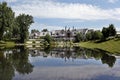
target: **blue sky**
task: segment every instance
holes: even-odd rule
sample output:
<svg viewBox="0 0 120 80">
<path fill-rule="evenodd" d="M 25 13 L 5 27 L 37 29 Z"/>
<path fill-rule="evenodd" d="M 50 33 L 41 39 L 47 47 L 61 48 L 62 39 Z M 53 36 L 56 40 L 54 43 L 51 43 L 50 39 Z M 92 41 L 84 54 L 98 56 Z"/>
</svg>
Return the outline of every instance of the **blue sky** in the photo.
<svg viewBox="0 0 120 80">
<path fill-rule="evenodd" d="M 41 30 L 45 28 L 46 28 L 49 30 L 62 29 L 66 26 L 72 28 L 73 26 L 78 29 L 79 28 L 102 29 L 102 27 L 106 27 L 110 24 L 114 24 L 118 31 L 119 29 L 120 31 L 120 0 L 0 0 L 1 2 L 4 1 L 8 2 L 8 4 L 13 10 L 16 14 L 14 15 L 18 16 L 21 13 L 29 14 L 33 16 L 34 18 L 34 23 L 31 25 L 30 30 L 32 29 L 36 29 Z"/>
</svg>

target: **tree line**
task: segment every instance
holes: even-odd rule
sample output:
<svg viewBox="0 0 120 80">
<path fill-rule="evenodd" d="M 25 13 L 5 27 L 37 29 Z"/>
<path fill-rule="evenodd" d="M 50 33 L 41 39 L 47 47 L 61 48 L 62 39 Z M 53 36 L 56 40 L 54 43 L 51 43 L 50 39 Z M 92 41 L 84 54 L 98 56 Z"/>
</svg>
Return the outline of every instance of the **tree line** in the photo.
<svg viewBox="0 0 120 80">
<path fill-rule="evenodd" d="M 14 10 L 10 9 L 12 8 L 8 6 L 6 2 L 2 2 L 1 4 L 0 2 L 0 41 L 3 40 L 10 40 L 14 39 L 12 40 L 17 40 L 18 42 L 23 43 L 27 40 L 28 36 L 28 32 L 29 34 L 28 30 L 30 26 L 34 21 L 33 22 L 33 17 L 31 15 L 25 14 L 20 14 L 17 16 L 15 16 L 15 12 L 12 11 Z"/>
<path fill-rule="evenodd" d="M 85 41 L 94 40 L 104 41 L 108 39 L 109 37 L 114 38 L 116 35 L 116 30 L 113 24 L 111 24 L 107 27 L 103 27 L 102 31 L 99 30 L 87 32 L 85 35 L 85 36 L 81 33 L 77 33 L 77 35 L 75 37 L 75 42 Z"/>
</svg>

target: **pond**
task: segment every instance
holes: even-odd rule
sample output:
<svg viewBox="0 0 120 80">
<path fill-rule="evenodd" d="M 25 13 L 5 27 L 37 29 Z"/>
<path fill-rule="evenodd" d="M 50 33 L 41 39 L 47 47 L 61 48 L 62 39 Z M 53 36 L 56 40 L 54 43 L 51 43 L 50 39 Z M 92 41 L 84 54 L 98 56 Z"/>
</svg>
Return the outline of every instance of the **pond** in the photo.
<svg viewBox="0 0 120 80">
<path fill-rule="evenodd" d="M 120 80 L 120 56 L 118 55 L 114 55 L 108 52 L 101 50 L 97 49 L 93 50 L 79 47 L 67 48 L 69 47 L 60 48 L 62 47 L 53 48 L 49 47 L 41 48 L 27 48 L 23 46 L 20 46 L 18 47 L 6 49 L 5 48 L 0 50 L 0 80 Z"/>
</svg>

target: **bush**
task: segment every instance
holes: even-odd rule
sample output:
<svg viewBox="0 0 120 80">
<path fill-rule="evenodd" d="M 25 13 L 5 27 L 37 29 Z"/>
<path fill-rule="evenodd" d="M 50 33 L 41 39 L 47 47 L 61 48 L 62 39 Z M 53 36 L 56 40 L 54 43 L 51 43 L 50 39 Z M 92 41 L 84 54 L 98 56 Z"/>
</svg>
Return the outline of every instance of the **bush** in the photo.
<svg viewBox="0 0 120 80">
<path fill-rule="evenodd" d="M 46 41 L 49 45 L 51 43 L 52 39 L 52 38 L 49 34 L 45 34 L 47 35 L 44 37 L 45 43 Z"/>
<path fill-rule="evenodd" d="M 77 33 L 75 37 L 75 42 L 79 42 L 83 40 L 83 35 L 81 33 Z"/>
<path fill-rule="evenodd" d="M 33 41 L 31 42 L 34 44 L 37 42 Z"/>
</svg>

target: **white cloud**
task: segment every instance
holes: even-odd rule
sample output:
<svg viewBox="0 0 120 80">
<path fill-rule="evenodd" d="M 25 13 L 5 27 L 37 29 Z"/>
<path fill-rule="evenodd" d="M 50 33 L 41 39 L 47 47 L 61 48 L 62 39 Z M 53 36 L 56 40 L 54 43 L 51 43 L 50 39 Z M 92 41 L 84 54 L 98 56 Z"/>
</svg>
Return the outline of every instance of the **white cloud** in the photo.
<svg viewBox="0 0 120 80">
<path fill-rule="evenodd" d="M 4 0 L 2 1 L 11 2 L 16 2 L 18 0 Z"/>
<path fill-rule="evenodd" d="M 117 2 L 119 0 L 108 0 L 108 2 L 113 3 Z"/>
<path fill-rule="evenodd" d="M 86 4 L 74 3 L 62 3 L 56 2 L 49 0 L 34 0 L 36 1 L 28 0 L 30 1 L 26 0 L 21 3 L 22 4 L 17 3 L 17 5 L 12 5 L 13 10 L 16 12 L 16 16 L 17 15 L 21 13 L 24 13 L 32 15 L 35 17 L 40 18 L 56 18 L 71 19 L 89 20 L 90 20 L 111 19 L 120 20 L 119 15 L 120 17 L 120 8 L 105 10 L 107 9 L 103 9 L 97 6 L 90 5 Z"/>
<path fill-rule="evenodd" d="M 29 30 L 29 31 L 33 29 L 37 29 L 41 31 L 41 30 L 46 29 L 50 30 L 48 31 L 55 30 L 60 30 L 65 28 L 62 26 L 57 26 L 44 24 L 41 24 L 37 22 L 33 23 L 35 24 L 32 24 Z"/>
</svg>

